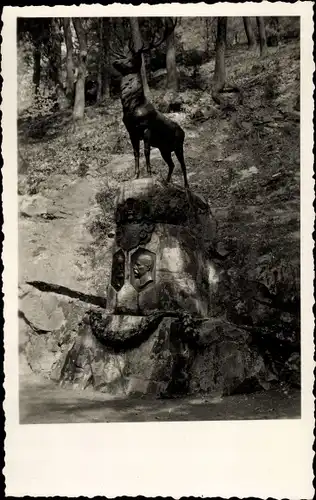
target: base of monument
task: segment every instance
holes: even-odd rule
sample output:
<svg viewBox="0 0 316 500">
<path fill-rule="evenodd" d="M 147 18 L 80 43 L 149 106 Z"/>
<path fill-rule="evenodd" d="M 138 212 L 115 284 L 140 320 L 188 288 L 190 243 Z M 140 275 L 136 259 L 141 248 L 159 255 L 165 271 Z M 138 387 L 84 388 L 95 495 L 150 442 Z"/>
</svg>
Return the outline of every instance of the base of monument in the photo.
<svg viewBox="0 0 316 500">
<path fill-rule="evenodd" d="M 180 364 L 188 372 L 188 367 L 181 352 L 173 335 L 175 318 L 165 317 L 161 315 L 154 315 L 150 317 L 94 314 L 83 321 L 77 339 L 56 371 L 52 378 L 60 381 L 61 385 L 69 385 L 82 389 L 92 386 L 96 390 L 118 396 L 130 396 L 140 394 L 149 394 L 160 397 L 168 394 L 176 389 L 178 393 L 186 393 L 188 389 L 183 382 L 181 387 L 181 373 Z"/>
<path fill-rule="evenodd" d="M 154 397 L 177 397 L 189 394 L 207 394 L 218 393 L 227 395 L 242 391 L 249 392 L 268 388 L 276 379 L 266 366 L 261 355 L 249 346 L 249 334 L 226 321 L 224 318 L 211 318 L 193 323 L 184 316 L 176 318 L 157 314 L 149 316 L 134 316 L 110 315 L 93 312 L 85 317 L 81 324 L 78 337 L 68 352 L 60 361 L 50 377 L 64 386 L 85 389 L 89 387 L 114 396 L 129 397 L 140 395 Z"/>
</svg>

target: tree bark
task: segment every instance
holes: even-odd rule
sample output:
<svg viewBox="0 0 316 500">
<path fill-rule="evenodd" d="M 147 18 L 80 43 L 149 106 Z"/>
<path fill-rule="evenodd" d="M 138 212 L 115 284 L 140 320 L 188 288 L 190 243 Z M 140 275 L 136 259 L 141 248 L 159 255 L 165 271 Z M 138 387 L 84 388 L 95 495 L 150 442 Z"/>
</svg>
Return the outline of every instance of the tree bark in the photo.
<svg viewBox="0 0 316 500">
<path fill-rule="evenodd" d="M 99 47 L 98 74 L 98 81 L 97 102 L 100 103 L 104 99 L 108 99 L 110 96 L 109 67 L 109 47 L 111 27 L 111 18 L 99 18 L 98 30 L 99 38 Z"/>
<path fill-rule="evenodd" d="M 210 18 L 206 17 L 205 20 L 205 51 L 207 58 L 209 57 L 210 53 L 211 32 Z"/>
<path fill-rule="evenodd" d="M 256 45 L 256 43 L 254 33 L 252 28 L 251 19 L 250 17 L 243 17 L 243 21 L 247 38 L 248 42 L 248 48 L 251 49 Z"/>
<path fill-rule="evenodd" d="M 104 58 L 104 70 L 103 93 L 103 97 L 106 99 L 110 98 L 110 76 L 109 72 L 110 62 L 110 44 L 112 28 L 112 18 L 105 18 L 105 30 L 103 36 Z"/>
<path fill-rule="evenodd" d="M 178 92 L 179 84 L 177 68 L 176 63 L 176 57 L 175 44 L 174 29 L 168 37 L 166 43 L 166 58 L 167 80 L 167 88 L 175 94 Z"/>
<path fill-rule="evenodd" d="M 64 109 L 68 107 L 68 102 L 65 93 L 62 80 L 62 69 L 61 46 L 61 40 L 62 40 L 59 23 L 57 18 L 52 18 L 52 30 L 51 49 L 49 57 L 50 63 L 50 72 L 51 78 L 55 85 L 57 100 L 59 109 Z"/>
<path fill-rule="evenodd" d="M 66 54 L 66 69 L 67 75 L 66 90 L 66 94 L 68 101 L 69 105 L 73 106 L 74 94 L 74 73 L 73 50 L 73 44 L 72 37 L 70 19 L 72 18 L 64 17 L 63 20 L 63 25 L 64 35 L 67 53 Z"/>
<path fill-rule="evenodd" d="M 227 17 L 218 17 L 217 26 L 216 51 L 215 62 L 215 66 L 212 90 L 212 98 L 219 104 L 223 104 L 218 94 L 223 91 L 225 84 L 226 79 L 225 64 L 226 37 L 227 33 Z"/>
<path fill-rule="evenodd" d="M 73 18 L 73 23 L 76 33 L 78 39 L 79 47 L 79 63 L 77 69 L 77 75 L 75 87 L 75 100 L 74 105 L 73 112 L 74 128 L 75 124 L 82 121 L 84 117 L 85 103 L 85 88 L 86 68 L 87 48 L 86 33 L 83 27 L 82 22 L 80 18 Z"/>
<path fill-rule="evenodd" d="M 130 22 L 131 28 L 134 47 L 135 51 L 139 50 L 142 46 L 142 40 L 139 27 L 138 18 L 136 17 L 130 17 Z M 141 76 L 142 80 L 143 87 L 144 93 L 147 98 L 150 96 L 150 92 L 146 73 L 145 62 L 144 55 L 142 54 Z"/>
<path fill-rule="evenodd" d="M 104 39 L 104 19 L 99 17 L 98 22 L 98 26 L 99 48 L 98 70 L 97 83 L 98 81 L 97 95 L 97 101 L 99 104 L 102 100 L 103 95 L 104 75 Z"/>
<path fill-rule="evenodd" d="M 39 48 L 38 47 L 34 49 L 33 54 L 33 77 L 34 91 L 35 95 L 37 95 L 39 90 L 41 74 L 41 52 Z"/>
<path fill-rule="evenodd" d="M 263 56 L 266 54 L 267 50 L 267 45 L 265 29 L 264 18 L 262 17 L 256 17 L 257 24 L 259 33 L 260 49 L 260 55 Z"/>
</svg>

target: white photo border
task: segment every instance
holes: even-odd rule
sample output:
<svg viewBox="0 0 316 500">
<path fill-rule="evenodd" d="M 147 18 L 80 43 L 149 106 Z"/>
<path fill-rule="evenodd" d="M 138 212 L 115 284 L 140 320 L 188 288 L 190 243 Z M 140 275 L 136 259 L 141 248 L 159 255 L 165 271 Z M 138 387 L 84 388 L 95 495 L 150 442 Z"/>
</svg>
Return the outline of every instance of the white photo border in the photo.
<svg viewBox="0 0 316 500">
<path fill-rule="evenodd" d="M 5 476 L 7 496 L 94 496 L 103 495 L 109 498 L 123 495 L 134 496 L 171 496 L 175 498 L 186 496 L 285 498 L 297 499 L 313 497 L 313 407 L 314 331 L 313 302 L 313 240 L 312 236 L 314 221 L 313 202 L 314 198 L 313 167 L 313 54 L 313 4 L 308 2 L 285 3 L 264 1 L 260 3 L 170 4 L 137 6 L 118 4 L 103 6 L 98 4 L 75 6 L 4 7 L 2 36 L 3 116 L 3 182 L 4 244 L 3 249 L 5 380 Z M 17 134 L 16 17 L 84 16 L 153 16 L 157 15 L 204 16 L 224 15 L 233 16 L 272 15 L 283 16 L 301 16 L 301 281 L 302 409 L 301 418 L 293 420 L 134 423 L 19 425 L 19 415 L 17 285 L 18 281 L 17 180 Z"/>
</svg>

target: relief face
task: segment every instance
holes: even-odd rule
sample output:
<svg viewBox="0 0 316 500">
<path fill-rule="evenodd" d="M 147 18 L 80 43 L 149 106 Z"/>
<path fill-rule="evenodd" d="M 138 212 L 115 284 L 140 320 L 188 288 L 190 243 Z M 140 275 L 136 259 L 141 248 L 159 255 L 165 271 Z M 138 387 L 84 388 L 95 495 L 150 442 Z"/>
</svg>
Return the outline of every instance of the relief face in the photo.
<svg viewBox="0 0 316 500">
<path fill-rule="evenodd" d="M 113 258 L 112 267 L 111 284 L 113 288 L 117 291 L 118 291 L 123 287 L 125 279 L 125 256 L 123 250 L 119 250 L 114 254 Z"/>
<path fill-rule="evenodd" d="M 131 283 L 137 291 L 140 291 L 146 287 L 146 286 L 155 281 L 155 254 L 145 249 L 140 248 L 131 256 Z"/>
</svg>

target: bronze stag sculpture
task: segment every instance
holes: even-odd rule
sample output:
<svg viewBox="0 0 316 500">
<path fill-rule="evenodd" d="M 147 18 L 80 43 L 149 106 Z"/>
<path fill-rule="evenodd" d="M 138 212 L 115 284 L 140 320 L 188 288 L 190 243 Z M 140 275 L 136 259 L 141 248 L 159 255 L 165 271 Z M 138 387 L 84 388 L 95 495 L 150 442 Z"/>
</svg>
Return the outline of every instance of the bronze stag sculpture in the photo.
<svg viewBox="0 0 316 500">
<path fill-rule="evenodd" d="M 188 188 L 188 183 L 183 151 L 185 133 L 179 125 L 156 110 L 152 103 L 148 101 L 145 95 L 141 76 L 142 54 L 159 45 L 167 35 L 165 33 L 164 37 L 156 45 L 151 44 L 145 48 L 144 45 L 139 50 L 135 51 L 130 46 L 128 55 L 123 55 L 113 63 L 114 68 L 122 75 L 121 84 L 121 99 L 123 110 L 123 121 L 129 134 L 133 149 L 135 161 L 135 177 L 140 178 L 139 157 L 140 141 L 144 140 L 144 151 L 148 176 L 151 175 L 150 155 L 150 148 L 154 147 L 159 149 L 162 157 L 169 167 L 169 172 L 166 180 L 167 184 L 171 179 L 175 166 L 171 156 L 173 151 L 174 152 L 181 166 L 185 188 Z"/>
</svg>

